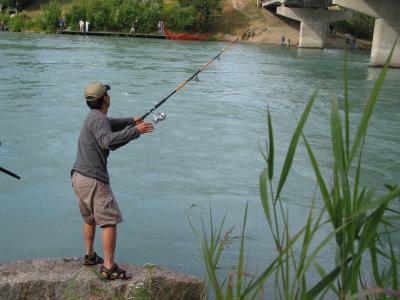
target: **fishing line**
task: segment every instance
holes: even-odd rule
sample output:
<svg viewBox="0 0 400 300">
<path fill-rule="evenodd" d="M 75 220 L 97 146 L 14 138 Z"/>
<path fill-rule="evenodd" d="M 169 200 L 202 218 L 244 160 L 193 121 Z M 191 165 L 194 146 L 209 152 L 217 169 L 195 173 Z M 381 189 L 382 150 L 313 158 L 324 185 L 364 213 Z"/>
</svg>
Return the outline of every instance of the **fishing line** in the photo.
<svg viewBox="0 0 400 300">
<path fill-rule="evenodd" d="M 196 71 L 192 76 L 185 80 L 180 83 L 175 89 L 175 90 L 161 100 L 149 110 L 149 111 L 142 115 L 140 119 L 143 120 L 150 114 L 159 107 L 165 102 L 173 95 L 179 91 L 181 89 L 188 83 L 194 79 L 194 80 L 198 82 L 199 80 L 198 75 L 216 60 L 219 59 L 222 54 L 232 48 L 233 46 L 237 41 L 238 40 L 234 40 L 230 45 L 225 48 L 206 64 Z M 154 114 L 153 120 L 154 124 L 160 121 L 165 120 L 167 114 L 163 113 L 156 113 L 158 114 Z"/>
</svg>

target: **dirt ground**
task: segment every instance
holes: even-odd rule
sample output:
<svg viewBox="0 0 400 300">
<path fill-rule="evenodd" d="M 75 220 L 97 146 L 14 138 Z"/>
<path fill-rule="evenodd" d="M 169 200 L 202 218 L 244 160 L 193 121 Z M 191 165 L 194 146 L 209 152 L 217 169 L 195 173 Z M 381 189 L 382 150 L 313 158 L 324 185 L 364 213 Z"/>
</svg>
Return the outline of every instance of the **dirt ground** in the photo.
<svg viewBox="0 0 400 300">
<path fill-rule="evenodd" d="M 224 31 L 223 38 L 227 40 L 239 39 L 243 42 L 252 43 L 257 43 L 280 44 L 282 35 L 284 35 L 286 40 L 290 40 L 290 44 L 294 46 L 298 45 L 300 26 L 300 22 L 279 16 L 267 10 L 257 6 L 257 0 L 226 0 L 224 6 L 224 19 L 226 15 L 227 24 L 220 28 Z M 345 42 L 344 35 L 340 33 L 336 33 L 332 35 L 327 31 L 325 43 L 325 47 L 330 48 L 345 48 L 350 46 Z M 371 41 L 357 40 L 357 48 L 367 49 L 371 47 Z"/>
</svg>

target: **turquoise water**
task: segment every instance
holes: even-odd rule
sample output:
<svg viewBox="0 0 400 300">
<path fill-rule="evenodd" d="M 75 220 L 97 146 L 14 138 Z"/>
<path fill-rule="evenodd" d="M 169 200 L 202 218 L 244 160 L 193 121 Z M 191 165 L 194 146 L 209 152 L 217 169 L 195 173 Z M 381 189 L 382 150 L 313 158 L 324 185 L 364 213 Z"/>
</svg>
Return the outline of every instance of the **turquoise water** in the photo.
<svg viewBox="0 0 400 300">
<path fill-rule="evenodd" d="M 330 167 L 329 113 L 331 98 L 342 98 L 343 50 L 325 50 L 283 49 L 275 46 L 238 44 L 200 75 L 200 82 L 192 82 L 166 102 L 159 110 L 167 113 L 167 121 L 157 124 L 155 133 L 145 135 L 110 155 L 109 166 L 112 187 L 125 217 L 120 227 L 116 260 L 140 265 L 150 262 L 200 276 L 203 272 L 197 241 L 189 226 L 187 215 L 198 225 L 201 213 L 206 223 L 209 204 L 217 221 L 227 212 L 227 228 L 235 225 L 239 233 L 245 205 L 249 202 L 248 235 L 253 238 L 248 244 L 250 268 L 262 269 L 275 256 L 258 196 L 258 177 L 264 165 L 258 146 L 265 144 L 267 106 L 271 112 L 274 122 L 278 167 L 279 171 L 295 125 L 309 97 L 319 87 L 319 95 L 305 131 L 323 168 Z M 82 222 L 70 184 L 70 169 L 74 162 L 79 131 L 88 109 L 83 100 L 83 87 L 92 80 L 99 80 L 112 85 L 110 117 L 141 115 L 227 45 L 219 42 L 186 42 L 100 37 L 0 33 L 0 165 L 20 175 L 20 181 L 0 173 L 0 261 L 49 257 L 83 255 L 81 228 Z M 400 70 L 390 70 L 371 124 L 365 148 L 364 184 L 381 191 L 383 183 L 398 183 L 400 152 Z M 291 175 L 283 195 L 291 210 L 291 226 L 296 229 L 302 224 L 316 186 L 304 146 L 299 146 Z M 350 52 L 349 57 L 351 116 L 355 125 L 358 120 L 364 102 L 381 70 L 368 67 L 369 52 Z M 229 267 L 236 251 L 233 246 L 228 249 L 226 261 Z M 95 248 L 101 252 L 99 240 Z"/>
</svg>

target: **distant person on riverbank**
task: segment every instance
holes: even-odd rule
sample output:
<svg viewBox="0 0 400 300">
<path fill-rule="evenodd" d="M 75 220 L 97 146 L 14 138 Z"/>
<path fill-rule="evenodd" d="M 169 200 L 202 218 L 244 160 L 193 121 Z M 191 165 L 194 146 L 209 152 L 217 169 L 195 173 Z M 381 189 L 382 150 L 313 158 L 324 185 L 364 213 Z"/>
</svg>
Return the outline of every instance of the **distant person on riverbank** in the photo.
<svg viewBox="0 0 400 300">
<path fill-rule="evenodd" d="M 84 28 L 85 22 L 82 20 L 79 21 L 80 32 L 83 32 L 84 30 Z"/>
<path fill-rule="evenodd" d="M 350 44 L 352 39 L 353 39 L 352 35 L 350 34 L 345 34 L 345 36 L 346 44 Z"/>
<path fill-rule="evenodd" d="M 89 27 L 90 23 L 91 22 L 87 21 L 85 23 L 85 31 L 88 32 L 89 32 Z"/>
<path fill-rule="evenodd" d="M 130 34 L 135 34 L 135 23 L 132 23 L 130 31 Z"/>
<path fill-rule="evenodd" d="M 281 39 L 280 46 L 286 46 L 287 45 L 286 40 L 284 35 L 282 35 Z"/>
<path fill-rule="evenodd" d="M 109 175 L 107 169 L 107 159 L 110 152 L 115 150 L 138 138 L 143 134 L 153 132 L 154 126 L 150 123 L 144 122 L 137 117 L 119 118 L 110 118 L 106 116 L 112 100 L 108 92 L 111 87 L 96 81 L 86 86 L 84 93 L 86 103 L 90 109 L 79 135 L 76 160 L 71 171 L 72 181 L 72 186 L 77 198 L 81 214 L 84 221 L 83 232 L 86 254 L 83 261 L 85 265 L 94 265 L 101 264 L 99 272 L 101 278 L 108 280 L 117 279 L 129 279 L 133 276 L 118 266 L 114 261 L 117 238 L 117 224 L 123 221 L 121 212 L 116 199 L 111 189 Z M 102 242 L 104 259 L 97 255 L 93 248 L 96 230 L 96 226 L 102 227 Z"/>
<path fill-rule="evenodd" d="M 164 24 L 162 20 L 161 19 L 158 23 L 158 34 L 163 35 L 164 35 Z"/>
<path fill-rule="evenodd" d="M 64 30 L 65 24 L 65 19 L 62 17 L 59 21 L 59 28 L 60 30 Z"/>
<path fill-rule="evenodd" d="M 356 38 L 357 40 L 356 36 L 353 36 L 351 42 L 351 47 L 353 50 L 356 49 Z"/>
</svg>

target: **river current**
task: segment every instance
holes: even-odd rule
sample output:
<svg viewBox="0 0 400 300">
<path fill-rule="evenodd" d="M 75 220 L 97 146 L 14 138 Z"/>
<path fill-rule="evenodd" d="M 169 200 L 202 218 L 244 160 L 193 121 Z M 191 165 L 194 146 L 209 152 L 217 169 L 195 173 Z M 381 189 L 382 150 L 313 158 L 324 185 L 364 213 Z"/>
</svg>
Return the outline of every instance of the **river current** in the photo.
<svg viewBox="0 0 400 300">
<path fill-rule="evenodd" d="M 227 212 L 226 229 L 234 225 L 237 236 L 243 220 L 244 208 L 249 203 L 247 233 L 250 238 L 246 244 L 249 268 L 261 270 L 275 255 L 259 198 L 258 177 L 265 164 L 259 148 L 264 148 L 267 136 L 266 115 L 269 107 L 273 120 L 277 166 L 274 174 L 279 174 L 295 125 L 311 95 L 319 88 L 318 97 L 306 127 L 305 132 L 327 177 L 331 159 L 329 122 L 331 102 L 336 96 L 342 102 L 344 50 L 312 50 L 263 45 L 238 44 L 199 75 L 199 82 L 192 81 L 156 111 L 168 114 L 166 120 L 157 124 L 155 132 L 143 136 L 111 154 L 108 162 L 111 184 L 125 219 L 119 227 L 116 260 L 140 265 L 149 262 L 199 276 L 204 276 L 198 241 L 188 222 L 189 217 L 201 233 L 201 217 L 209 225 L 208 211 L 210 206 L 217 224 Z M 82 222 L 70 182 L 70 170 L 74 162 L 79 131 L 88 109 L 83 99 L 83 89 L 88 82 L 98 80 L 111 85 L 111 107 L 108 115 L 115 117 L 141 115 L 228 45 L 220 42 L 202 42 L 33 34 L 0 33 L 0 166 L 21 175 L 19 181 L 0 172 L 0 262 L 41 257 L 80 256 L 84 254 L 81 233 Z M 400 70 L 389 71 L 370 125 L 363 161 L 363 184 L 378 191 L 383 190 L 383 183 L 398 184 L 400 153 Z M 283 191 L 283 198 L 290 211 L 290 225 L 295 229 L 302 225 L 316 189 L 316 182 L 305 148 L 301 142 L 297 151 L 292 172 Z M 348 54 L 352 127 L 354 133 L 365 102 L 381 70 L 368 67 L 369 51 L 353 51 Z M 237 241 L 228 250 L 225 261 L 227 267 L 234 263 Z M 101 253 L 100 241 L 96 241 L 96 250 Z"/>
</svg>

